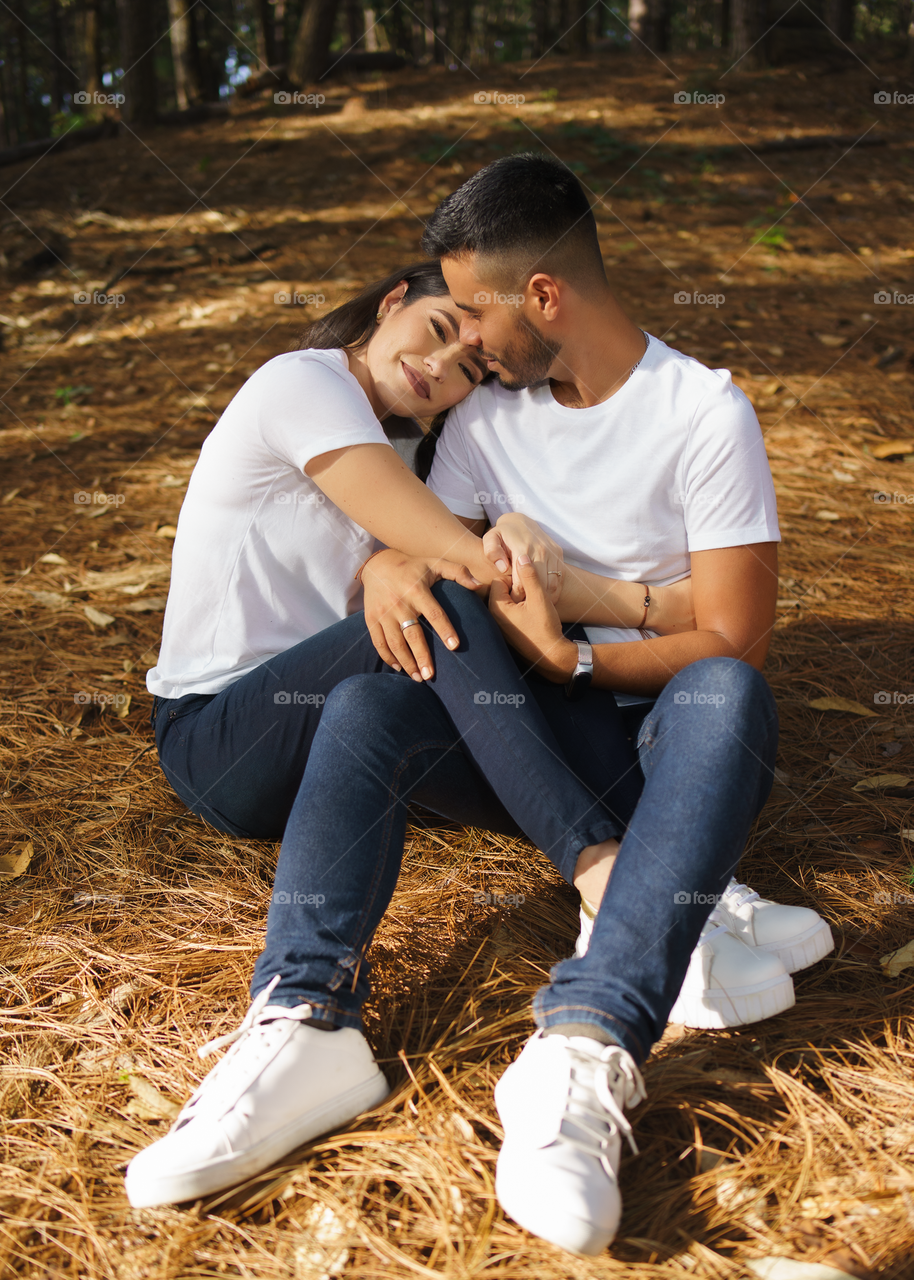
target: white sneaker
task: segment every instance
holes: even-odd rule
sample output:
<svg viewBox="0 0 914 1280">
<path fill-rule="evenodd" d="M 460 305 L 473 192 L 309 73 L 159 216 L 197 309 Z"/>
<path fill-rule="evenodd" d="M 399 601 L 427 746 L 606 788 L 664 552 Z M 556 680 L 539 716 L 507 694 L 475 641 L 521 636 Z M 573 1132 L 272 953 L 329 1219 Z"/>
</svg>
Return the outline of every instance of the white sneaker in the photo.
<svg viewBox="0 0 914 1280">
<path fill-rule="evenodd" d="M 721 916 L 733 933 L 758 950 L 776 955 L 790 974 L 814 964 L 835 948 L 829 924 L 812 909 L 779 904 L 762 898 L 754 891 L 732 878 L 718 906 Z"/>
<path fill-rule="evenodd" d="M 622 1211 L 617 1179 L 623 1133 L 637 1154 L 623 1106 L 634 1106 L 646 1096 L 642 1079 L 632 1057 L 620 1046 L 608 1046 L 590 1038 L 536 1033 L 495 1087 L 495 1102 L 506 1133 L 496 1170 L 496 1195 L 505 1212 L 527 1230 L 567 1250 L 593 1255 L 602 1251 L 615 1236 Z"/>
<path fill-rule="evenodd" d="M 752 947 L 730 930 L 728 922 L 715 907 L 708 918 L 692 956 L 680 993 L 669 1015 L 669 1021 L 696 1028 L 720 1028 L 749 1024 L 777 1014 L 793 1006 L 795 997 L 792 979 L 777 955 Z"/>
<path fill-rule="evenodd" d="M 382 1102 L 390 1089 L 361 1033 L 348 1027 L 329 1032 L 302 1023 L 313 1011 L 308 1003 L 291 1008 L 266 1003 L 278 977 L 253 1002 L 238 1030 L 211 1042 L 197 1052 L 202 1057 L 231 1042 L 234 1046 L 207 1076 L 183 1109 L 168 1134 L 136 1155 L 126 1170 L 126 1191 L 133 1207 L 146 1207 L 198 1198 L 233 1185 L 256 1174 L 304 1142 L 340 1126 Z"/>
<path fill-rule="evenodd" d="M 587 952 L 592 935 L 596 913 L 582 898 L 579 914 L 580 922 L 580 931 L 575 945 L 574 956 L 581 959 Z"/>
</svg>

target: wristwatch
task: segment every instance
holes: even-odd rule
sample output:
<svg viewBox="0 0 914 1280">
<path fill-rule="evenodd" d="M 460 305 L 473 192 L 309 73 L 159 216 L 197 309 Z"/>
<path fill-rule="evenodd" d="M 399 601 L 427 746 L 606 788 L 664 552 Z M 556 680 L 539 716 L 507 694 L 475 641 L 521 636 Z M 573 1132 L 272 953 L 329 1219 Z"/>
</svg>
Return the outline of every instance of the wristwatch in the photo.
<svg viewBox="0 0 914 1280">
<path fill-rule="evenodd" d="M 575 669 L 565 686 L 565 696 L 572 701 L 581 698 L 591 684 L 593 676 L 593 652 L 591 643 L 575 641 L 578 652 L 578 657 Z"/>
</svg>

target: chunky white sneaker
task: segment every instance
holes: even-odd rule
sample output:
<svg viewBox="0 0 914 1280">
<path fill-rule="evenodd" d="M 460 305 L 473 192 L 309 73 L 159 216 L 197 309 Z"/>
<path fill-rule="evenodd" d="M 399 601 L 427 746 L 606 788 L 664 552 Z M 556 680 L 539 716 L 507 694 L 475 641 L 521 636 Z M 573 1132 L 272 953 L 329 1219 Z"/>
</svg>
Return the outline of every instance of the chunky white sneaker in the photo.
<svg viewBox="0 0 914 1280">
<path fill-rule="evenodd" d="M 794 1006 L 795 1000 L 792 979 L 777 955 L 754 948 L 730 930 L 728 922 L 715 907 L 708 918 L 692 956 L 680 993 L 669 1015 L 669 1021 L 697 1028 L 721 1028 L 748 1024 L 772 1016 Z"/>
<path fill-rule="evenodd" d="M 617 1183 L 622 1134 L 638 1153 L 622 1107 L 637 1105 L 645 1096 L 643 1081 L 632 1057 L 620 1046 L 608 1046 L 590 1038 L 536 1033 L 495 1087 L 495 1102 L 506 1133 L 497 1163 L 496 1193 L 503 1210 L 528 1231 L 568 1250 L 591 1255 L 601 1252 L 615 1236 L 621 1212 L 621 1199 Z"/>
<path fill-rule="evenodd" d="M 346 1123 L 383 1101 L 390 1089 L 361 1032 L 347 1027 L 328 1032 L 302 1023 L 313 1012 L 307 1003 L 291 1008 L 266 1003 L 278 977 L 254 1001 L 238 1029 L 209 1043 L 197 1052 L 202 1057 L 231 1042 L 234 1046 L 207 1076 L 180 1113 L 169 1133 L 137 1154 L 126 1169 L 126 1189 L 131 1205 L 141 1207 L 180 1202 L 210 1194 L 253 1176 L 302 1143 Z"/>
<path fill-rule="evenodd" d="M 814 964 L 835 948 L 829 924 L 812 909 L 779 904 L 762 898 L 753 890 L 731 878 L 718 907 L 721 918 L 736 935 L 758 950 L 776 955 L 790 974 Z"/>
</svg>

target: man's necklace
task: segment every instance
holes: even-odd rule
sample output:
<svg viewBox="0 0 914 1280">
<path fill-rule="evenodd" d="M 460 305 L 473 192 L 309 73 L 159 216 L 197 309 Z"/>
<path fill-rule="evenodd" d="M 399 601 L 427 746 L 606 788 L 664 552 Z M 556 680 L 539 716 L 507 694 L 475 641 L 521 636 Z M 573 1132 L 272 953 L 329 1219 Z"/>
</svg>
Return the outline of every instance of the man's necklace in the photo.
<svg viewBox="0 0 914 1280">
<path fill-rule="evenodd" d="M 645 349 L 638 361 L 632 366 L 625 380 L 627 382 L 638 368 L 646 355 L 649 348 L 649 338 L 643 330 L 640 330 L 645 341 Z M 573 403 L 570 404 L 564 401 L 558 401 L 568 407 L 581 407 L 582 402 L 575 389 L 573 393 Z M 606 398 L 614 393 L 618 384 L 614 384 Z"/>
<path fill-rule="evenodd" d="M 628 376 L 631 377 L 643 361 L 649 347 L 649 339 L 642 329 L 641 331 L 642 335 L 645 340 L 645 349 L 638 361 L 633 365 Z"/>
</svg>

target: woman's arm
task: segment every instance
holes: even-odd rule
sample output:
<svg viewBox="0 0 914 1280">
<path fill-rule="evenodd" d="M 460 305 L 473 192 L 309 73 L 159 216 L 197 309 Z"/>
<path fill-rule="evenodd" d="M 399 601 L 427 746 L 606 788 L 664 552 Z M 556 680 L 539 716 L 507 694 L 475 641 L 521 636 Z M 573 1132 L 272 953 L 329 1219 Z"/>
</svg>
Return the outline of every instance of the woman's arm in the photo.
<svg viewBox="0 0 914 1280">
<path fill-rule="evenodd" d="M 429 560 L 448 560 L 466 567 L 478 582 L 487 585 L 500 574 L 492 561 L 486 557 L 481 539 L 469 531 L 407 467 L 394 449 L 382 444 L 359 444 L 327 452 L 312 459 L 305 468 L 306 473 L 337 507 L 380 542 L 411 557 L 419 557 Z"/>
</svg>

